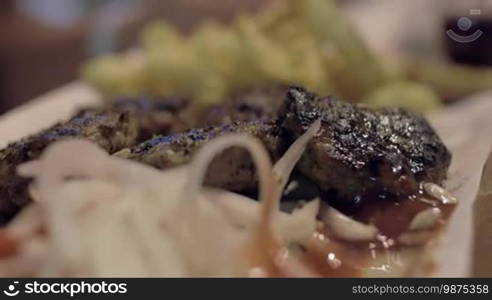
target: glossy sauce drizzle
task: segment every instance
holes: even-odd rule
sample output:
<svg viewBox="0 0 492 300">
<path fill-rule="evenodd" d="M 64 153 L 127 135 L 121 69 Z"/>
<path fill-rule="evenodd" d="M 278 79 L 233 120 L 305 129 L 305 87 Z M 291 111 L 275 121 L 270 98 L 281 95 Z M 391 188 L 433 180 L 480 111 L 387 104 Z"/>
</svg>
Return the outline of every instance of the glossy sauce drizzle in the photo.
<svg viewBox="0 0 492 300">
<path fill-rule="evenodd" d="M 316 270 L 320 275 L 328 277 L 359 277 L 364 275 L 364 271 L 381 255 L 391 256 L 387 253 L 397 253 L 408 248 L 415 248 L 423 246 L 437 235 L 451 215 L 456 205 L 451 203 L 445 204 L 421 189 L 416 194 L 397 202 L 391 201 L 371 201 L 363 206 L 355 213 L 348 216 L 363 223 L 375 225 L 380 230 L 376 240 L 368 242 L 349 242 L 334 237 L 324 225 L 320 225 L 305 249 L 306 253 L 306 263 Z M 408 246 L 401 243 L 397 239 L 403 234 L 409 232 L 409 227 L 416 215 L 430 208 L 437 208 L 441 211 L 436 224 L 430 228 L 411 231 L 415 233 L 423 233 L 426 239 L 421 245 Z M 381 267 L 382 271 L 386 268 L 391 268 L 392 261 L 389 259 L 388 265 Z"/>
</svg>

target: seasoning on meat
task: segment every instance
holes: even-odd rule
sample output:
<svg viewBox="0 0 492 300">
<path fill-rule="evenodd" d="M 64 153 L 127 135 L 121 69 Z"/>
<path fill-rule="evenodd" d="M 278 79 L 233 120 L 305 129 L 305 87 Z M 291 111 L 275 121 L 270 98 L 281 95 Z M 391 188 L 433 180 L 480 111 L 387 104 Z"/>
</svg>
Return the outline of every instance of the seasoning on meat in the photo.
<svg viewBox="0 0 492 300">
<path fill-rule="evenodd" d="M 174 167 L 188 162 L 196 151 L 207 142 L 216 137 L 229 133 L 242 133 L 251 135 L 262 141 L 274 161 L 280 157 L 284 149 L 280 128 L 272 122 L 237 122 L 230 124 L 190 130 L 184 133 L 167 136 L 158 136 L 126 151 L 122 151 L 115 155 L 144 163 L 162 169 Z M 208 169 L 206 184 L 227 189 L 233 191 L 248 191 L 255 190 L 257 182 L 254 165 L 248 153 L 241 148 L 231 148 L 215 158 Z"/>
<path fill-rule="evenodd" d="M 44 149 L 51 143 L 68 138 L 86 138 L 94 142 L 110 153 L 132 145 L 136 143 L 138 128 L 138 121 L 128 112 L 109 111 L 105 109 L 100 110 L 94 109 L 88 109 L 80 112 L 68 121 L 54 125 L 50 128 L 16 142 L 10 144 L 0 152 L 0 224 L 6 223 L 23 206 L 29 202 L 27 187 L 29 180 L 16 175 L 16 167 L 21 163 L 38 158 Z"/>
<path fill-rule="evenodd" d="M 168 134 L 183 131 L 188 127 L 178 114 L 187 107 L 188 102 L 182 99 L 167 99 L 159 100 L 140 97 L 141 98 L 130 98 L 118 99 L 103 107 L 91 107 L 82 109 L 69 120 L 55 125 L 50 128 L 16 142 L 12 143 L 0 152 L 0 218 L 0 224 L 6 223 L 24 205 L 29 202 L 27 187 L 29 180 L 16 175 L 16 167 L 21 163 L 38 158 L 41 153 L 49 144 L 65 138 L 85 138 L 91 140 L 110 153 L 114 153 L 122 149 L 127 148 L 158 134 Z"/>
<path fill-rule="evenodd" d="M 340 101 L 329 97 L 321 98 L 299 87 L 291 87 L 279 114 L 279 123 L 290 137 L 294 139 L 301 135 L 313 121 L 322 118 L 322 127 L 320 132 L 310 143 L 297 167 L 301 172 L 316 183 L 333 198 L 342 203 L 352 206 L 368 199 L 383 198 L 400 199 L 405 196 L 415 194 L 421 182 L 433 182 L 439 184 L 444 180 L 451 160 L 451 155 L 438 136 L 423 116 L 403 109 L 395 108 L 385 108 L 376 110 Z"/>
</svg>

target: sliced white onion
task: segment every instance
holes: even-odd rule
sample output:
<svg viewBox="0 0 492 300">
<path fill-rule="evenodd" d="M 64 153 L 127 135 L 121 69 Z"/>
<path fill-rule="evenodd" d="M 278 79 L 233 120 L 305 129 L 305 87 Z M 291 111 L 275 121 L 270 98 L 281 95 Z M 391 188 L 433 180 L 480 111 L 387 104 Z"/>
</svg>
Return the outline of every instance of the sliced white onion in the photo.
<svg viewBox="0 0 492 300">
<path fill-rule="evenodd" d="M 319 200 L 316 199 L 307 203 L 300 208 L 295 210 L 290 214 L 279 211 L 274 215 L 272 224 L 274 232 L 283 239 L 288 242 L 297 242 L 301 243 L 309 238 L 315 230 L 316 226 L 316 216 L 319 210 Z M 260 209 L 259 202 L 244 196 L 230 192 L 213 189 L 204 189 L 203 196 L 216 205 L 218 209 L 222 211 L 232 225 L 242 228 L 252 228 L 257 222 Z"/>
<path fill-rule="evenodd" d="M 320 203 L 320 199 L 315 199 L 305 204 L 300 208 L 295 210 L 283 220 L 275 220 L 274 224 L 274 228 L 282 238 L 288 242 L 295 242 L 302 243 L 311 237 L 316 228 L 317 222 L 316 217 L 319 211 Z"/>
<path fill-rule="evenodd" d="M 443 188 L 433 183 L 424 183 L 423 186 L 425 191 L 431 196 L 440 201 L 444 204 L 455 204 L 458 202 L 457 198 Z"/>
<path fill-rule="evenodd" d="M 331 233 L 333 233 L 337 238 L 348 241 L 370 241 L 375 239 L 378 233 L 378 229 L 374 225 L 370 224 L 365 224 L 357 221 L 345 215 L 339 211 L 332 207 L 328 207 L 322 217 L 323 222 L 326 224 Z"/>
<path fill-rule="evenodd" d="M 416 230 L 429 229 L 435 226 L 437 223 L 441 215 L 441 210 L 438 208 L 429 208 L 420 212 L 413 218 L 411 223 L 409 227 L 410 230 Z"/>
<path fill-rule="evenodd" d="M 290 175 L 296 164 L 299 160 L 303 154 L 309 141 L 314 137 L 319 130 L 321 126 L 321 120 L 317 120 L 310 126 L 306 132 L 297 139 L 289 148 L 286 152 L 275 164 L 273 171 L 278 181 L 280 190 L 283 190 L 288 181 Z"/>
</svg>

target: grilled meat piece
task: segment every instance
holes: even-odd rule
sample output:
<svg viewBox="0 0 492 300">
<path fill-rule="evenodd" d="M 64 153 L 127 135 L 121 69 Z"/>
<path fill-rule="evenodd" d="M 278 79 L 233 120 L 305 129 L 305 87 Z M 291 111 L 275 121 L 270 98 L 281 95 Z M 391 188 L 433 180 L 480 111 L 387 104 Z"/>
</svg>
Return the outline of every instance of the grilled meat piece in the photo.
<svg viewBox="0 0 492 300">
<path fill-rule="evenodd" d="M 27 192 L 28 179 L 18 177 L 15 173 L 16 165 L 37 158 L 50 143 L 69 137 L 83 137 L 92 140 L 110 153 L 147 164 L 162 169 L 176 166 L 188 162 L 197 149 L 210 140 L 226 133 L 247 133 L 260 139 L 266 147 L 274 161 L 282 155 L 289 144 L 302 134 L 318 118 L 323 119 L 321 132 L 310 143 L 298 166 L 298 172 L 319 186 L 324 193 L 333 195 L 332 199 L 353 207 L 362 200 L 378 198 L 399 198 L 416 193 L 422 180 L 440 183 L 444 180 L 451 156 L 436 134 L 423 117 L 401 109 L 386 109 L 374 110 L 345 103 L 329 98 L 320 98 L 300 88 L 290 88 L 279 112 L 276 96 L 272 102 L 253 97 L 248 100 L 233 100 L 220 108 L 214 123 L 229 124 L 190 130 L 184 133 L 164 136 L 187 127 L 178 114 L 186 107 L 185 102 L 159 102 L 142 99 L 125 99 L 114 102 L 107 108 L 84 110 L 68 121 L 12 144 L 0 151 L 0 192 L 0 223 L 6 223 L 29 199 Z M 206 184 L 238 192 L 255 193 L 257 182 L 254 166 L 246 150 L 232 147 L 214 159 L 209 168 Z M 136 146 L 136 142 L 157 133 L 163 134 Z M 261 121 L 244 122 L 257 119 Z M 270 121 L 278 116 L 277 121 Z"/>
<path fill-rule="evenodd" d="M 164 169 L 177 166 L 188 162 L 196 151 L 208 141 L 219 136 L 230 133 L 244 133 L 254 136 L 263 142 L 273 160 L 277 160 L 284 151 L 280 128 L 271 122 L 256 121 L 247 123 L 237 122 L 232 124 L 210 127 L 202 129 L 193 129 L 180 134 L 156 137 L 128 150 L 124 150 L 116 154 L 117 156 L 141 162 L 160 169 Z M 225 151 L 214 159 L 208 169 L 206 184 L 234 191 L 255 191 L 257 183 L 255 168 L 248 152 L 240 148 L 232 148 Z"/>
<path fill-rule="evenodd" d="M 187 106 L 187 102 L 181 99 L 167 100 L 161 100 L 142 98 L 127 98 L 113 101 L 105 107 L 92 107 L 80 110 L 77 114 L 68 121 L 57 124 L 39 133 L 10 144 L 4 149 L 0 151 L 0 175 L 2 179 L 0 183 L 0 224 L 6 223 L 24 205 L 30 201 L 27 191 L 27 186 L 30 180 L 16 175 L 16 167 L 21 163 L 38 158 L 44 149 L 51 143 L 67 138 L 86 138 L 94 142 L 110 153 L 133 146 L 142 141 L 146 140 L 156 134 L 167 134 L 185 130 L 188 126 L 179 118 L 179 113 Z"/>
<path fill-rule="evenodd" d="M 228 100 L 223 103 L 213 106 L 206 111 L 200 123 L 205 126 L 228 124 L 238 121 L 244 122 L 257 121 L 262 120 L 267 121 L 276 119 L 278 110 L 283 102 L 283 100 L 288 87 L 280 86 L 269 88 L 259 88 L 246 91 L 237 94 L 233 96 Z"/>
<path fill-rule="evenodd" d="M 68 121 L 57 124 L 39 133 L 10 144 L 0 152 L 0 224 L 4 224 L 10 220 L 20 208 L 29 202 L 27 187 L 30 180 L 16 175 L 16 167 L 21 163 L 38 158 L 44 149 L 51 143 L 68 138 L 86 138 L 96 143 L 110 153 L 135 144 L 137 139 L 138 123 L 135 118 L 131 116 L 129 112 L 108 111 L 104 110 L 85 110 L 80 112 Z"/>
<path fill-rule="evenodd" d="M 180 114 L 188 105 L 188 101 L 182 98 L 168 99 L 153 99 L 142 97 L 136 98 L 127 98 L 117 99 L 109 103 L 108 110 L 129 111 L 134 115 L 139 124 L 138 142 L 142 142 L 153 137 L 155 135 L 166 135 L 184 131 L 190 127 L 183 119 Z"/>
<path fill-rule="evenodd" d="M 322 126 L 320 133 L 312 140 L 298 165 L 299 171 L 315 182 L 326 192 L 342 204 L 351 206 L 367 199 L 382 198 L 398 199 L 417 193 L 420 182 L 426 181 L 440 184 L 445 178 L 451 159 L 451 155 L 440 139 L 423 116 L 403 109 L 391 108 L 376 110 L 339 101 L 329 97 L 321 98 L 298 87 L 289 88 L 286 99 L 279 114 L 279 122 L 292 140 L 301 135 L 312 122 L 321 118 Z"/>
</svg>

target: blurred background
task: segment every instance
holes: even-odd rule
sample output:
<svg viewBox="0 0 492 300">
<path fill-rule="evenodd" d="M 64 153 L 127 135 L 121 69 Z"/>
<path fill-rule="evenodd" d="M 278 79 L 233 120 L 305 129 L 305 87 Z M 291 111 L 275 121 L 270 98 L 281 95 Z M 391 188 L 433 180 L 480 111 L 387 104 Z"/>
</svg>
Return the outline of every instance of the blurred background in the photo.
<svg viewBox="0 0 492 300">
<path fill-rule="evenodd" d="M 89 57 L 106 52 L 121 50 L 135 45 L 139 33 L 146 22 L 156 18 L 165 18 L 184 30 L 188 30 L 205 18 L 215 18 L 225 21 L 230 20 L 237 10 L 254 10 L 265 0 L 223 0 L 219 1 L 207 0 L 183 0 L 177 1 L 137 0 L 2 0 L 0 3 L 0 111 L 4 111 L 54 88 L 77 78 L 81 63 Z"/>
<path fill-rule="evenodd" d="M 146 24 L 155 19 L 163 19 L 176 26 L 184 36 L 191 33 L 205 20 L 213 19 L 225 24 L 231 23 L 238 14 L 261 12 L 272 1 L 264 0 L 68 0 L 1 0 L 0 5 L 0 112 L 4 112 L 41 94 L 75 80 L 79 77 L 82 64 L 89 58 L 138 46 L 140 33 Z M 335 2 L 347 20 L 361 36 L 370 49 L 382 57 L 387 57 L 449 62 L 484 68 L 492 63 L 492 20 L 491 16 L 492 0 L 483 1 L 417 0 L 413 1 L 395 0 L 340 0 Z M 449 36 L 449 30 L 453 30 L 463 37 L 473 36 L 474 32 L 481 32 L 481 36 L 472 42 L 458 42 Z M 458 76 L 466 76 L 466 71 Z"/>
</svg>

